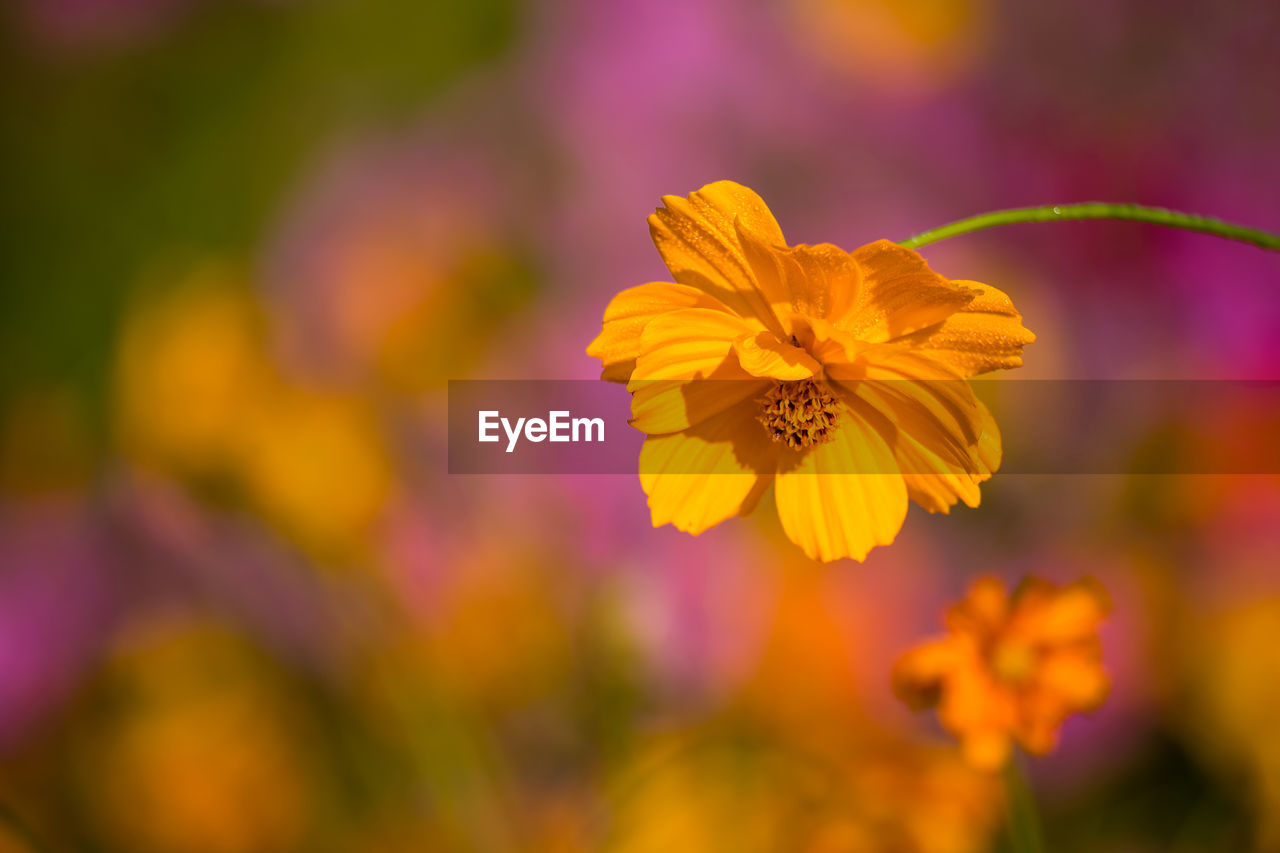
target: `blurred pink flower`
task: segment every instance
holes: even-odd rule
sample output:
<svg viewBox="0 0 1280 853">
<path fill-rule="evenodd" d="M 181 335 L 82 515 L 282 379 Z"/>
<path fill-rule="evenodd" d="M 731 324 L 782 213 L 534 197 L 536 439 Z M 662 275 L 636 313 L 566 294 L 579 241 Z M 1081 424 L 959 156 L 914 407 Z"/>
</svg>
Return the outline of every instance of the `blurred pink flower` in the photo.
<svg viewBox="0 0 1280 853">
<path fill-rule="evenodd" d="M 118 558 L 101 517 L 76 504 L 33 504 L 0 506 L 0 747 L 9 747 L 23 738 L 60 703 L 69 698 L 79 680 L 93 665 L 116 616 L 118 594 L 112 582 L 111 567 Z"/>
</svg>

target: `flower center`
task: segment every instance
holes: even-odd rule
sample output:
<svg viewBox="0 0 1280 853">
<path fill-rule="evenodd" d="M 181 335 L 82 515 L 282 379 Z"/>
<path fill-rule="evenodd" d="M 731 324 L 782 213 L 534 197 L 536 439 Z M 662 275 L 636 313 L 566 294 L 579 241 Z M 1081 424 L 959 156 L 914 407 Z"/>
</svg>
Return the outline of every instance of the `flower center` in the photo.
<svg viewBox="0 0 1280 853">
<path fill-rule="evenodd" d="M 837 418 L 837 400 L 823 386 L 811 379 L 778 382 L 760 399 L 761 411 L 757 418 L 775 442 L 781 442 L 795 450 L 800 450 L 833 440 Z"/>
<path fill-rule="evenodd" d="M 999 643 L 994 650 L 992 657 L 992 668 L 997 678 L 1004 682 L 1015 686 L 1023 684 L 1034 674 L 1037 664 L 1037 657 L 1035 651 L 1025 643 L 1014 640 L 1006 640 Z"/>
</svg>

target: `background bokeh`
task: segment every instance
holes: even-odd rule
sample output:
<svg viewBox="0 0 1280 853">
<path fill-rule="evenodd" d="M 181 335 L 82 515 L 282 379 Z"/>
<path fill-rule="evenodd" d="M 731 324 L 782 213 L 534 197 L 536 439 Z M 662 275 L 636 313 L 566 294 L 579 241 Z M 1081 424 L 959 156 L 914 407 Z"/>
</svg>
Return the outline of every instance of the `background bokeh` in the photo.
<svg viewBox="0 0 1280 853">
<path fill-rule="evenodd" d="M 666 276 L 643 223 L 660 196 L 732 177 L 764 195 L 792 241 L 858 245 L 1001 206 L 1101 199 L 1171 206 L 1280 231 L 1280 4 L 1166 0 L 468 0 L 11 0 L 0 27 L 0 851 L 207 853 L 455 851 L 984 851 L 1002 845 L 999 781 L 968 770 L 933 722 L 896 706 L 887 683 L 893 658 L 939 628 L 940 612 L 977 573 L 1100 578 L 1116 603 L 1103 640 L 1115 691 L 1100 713 L 1070 723 L 1061 750 L 1031 768 L 1053 851 L 1280 851 L 1280 478 L 996 476 L 979 510 L 932 517 L 914 508 L 897 542 L 861 563 L 809 564 L 763 510 L 694 538 L 650 526 L 636 477 L 449 477 L 443 468 L 446 379 L 594 378 L 599 367 L 583 353 L 615 291 Z M 939 272 L 993 283 L 1011 295 L 1036 334 L 1020 378 L 1279 378 L 1280 256 L 1200 236 L 1115 222 L 992 230 L 926 250 Z M 1244 412 L 1186 411 L 1124 452 L 1207 453 L 1275 439 Z"/>
</svg>

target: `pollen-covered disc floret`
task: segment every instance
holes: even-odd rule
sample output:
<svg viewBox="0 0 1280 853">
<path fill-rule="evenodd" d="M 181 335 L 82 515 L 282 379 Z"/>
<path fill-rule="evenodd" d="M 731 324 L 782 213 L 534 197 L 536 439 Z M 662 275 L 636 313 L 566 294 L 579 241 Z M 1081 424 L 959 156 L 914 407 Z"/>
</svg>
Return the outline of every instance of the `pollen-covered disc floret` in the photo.
<svg viewBox="0 0 1280 853">
<path fill-rule="evenodd" d="M 837 424 L 837 399 L 821 384 L 811 379 L 775 382 L 770 390 L 760 399 L 761 411 L 757 417 L 774 441 L 783 443 L 795 450 L 801 450 L 831 441 Z"/>
</svg>

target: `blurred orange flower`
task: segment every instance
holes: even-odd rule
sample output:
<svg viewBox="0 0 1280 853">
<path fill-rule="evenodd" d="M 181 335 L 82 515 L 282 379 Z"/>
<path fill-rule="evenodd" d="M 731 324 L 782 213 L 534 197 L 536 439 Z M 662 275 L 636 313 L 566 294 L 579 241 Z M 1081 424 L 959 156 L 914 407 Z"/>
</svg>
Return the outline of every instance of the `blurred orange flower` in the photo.
<svg viewBox="0 0 1280 853">
<path fill-rule="evenodd" d="M 966 597 L 948 610 L 945 621 L 950 634 L 910 650 L 896 664 L 893 675 L 894 692 L 912 708 L 937 707 L 941 724 L 960 738 L 965 756 L 974 766 L 995 770 L 1007 760 L 1013 738 L 1031 754 L 1045 754 L 1055 747 L 1060 726 L 1070 714 L 1099 707 L 1110 687 L 1102 666 L 1098 627 L 1110 606 L 1104 589 L 1090 577 L 1061 588 L 1039 578 L 1028 578 L 1009 596 L 1000 580 L 984 576 L 973 583 Z"/>
<path fill-rule="evenodd" d="M 270 660 L 253 646 L 217 624 L 178 617 L 136 626 L 107 664 L 100 687 L 104 710 L 83 720 L 76 753 L 77 781 L 93 826 L 108 842 L 108 848 L 143 853 L 262 853 L 309 848 L 305 835 L 325 791 L 321 765 L 311 759 L 315 744 L 305 707 Z"/>
<path fill-rule="evenodd" d="M 775 485 L 779 517 L 788 536 L 815 559 L 864 558 L 871 548 L 893 541 L 904 520 L 909 497 L 931 511 L 947 512 L 958 499 L 976 507 L 981 483 L 1000 465 L 1000 438 L 995 423 L 966 381 L 973 374 L 1022 365 L 1021 348 L 1035 339 L 1006 295 L 984 284 L 950 280 L 933 272 L 919 254 L 883 239 L 849 253 L 831 244 L 789 246 L 764 201 L 751 189 L 722 180 L 683 198 L 668 195 L 649 222 L 653 239 L 676 283 L 648 283 L 619 293 L 606 308 L 602 331 L 586 351 L 603 363 L 603 379 L 627 382 L 632 395 L 632 425 L 647 434 L 640 457 L 640 475 L 655 526 L 669 523 L 694 535 L 754 506 L 768 486 Z"/>
</svg>

